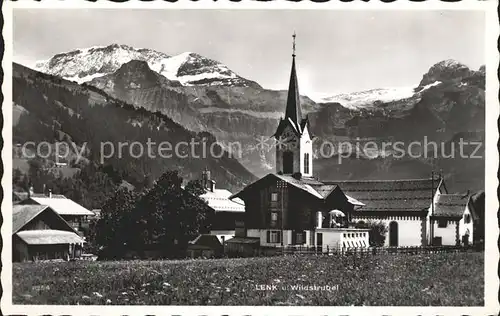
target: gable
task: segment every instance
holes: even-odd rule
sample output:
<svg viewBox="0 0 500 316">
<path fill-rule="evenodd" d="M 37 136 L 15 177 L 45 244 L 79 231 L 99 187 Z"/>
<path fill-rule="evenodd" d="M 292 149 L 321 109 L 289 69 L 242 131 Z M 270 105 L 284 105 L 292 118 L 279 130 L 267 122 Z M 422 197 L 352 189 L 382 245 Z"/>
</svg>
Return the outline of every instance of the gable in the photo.
<svg viewBox="0 0 500 316">
<path fill-rule="evenodd" d="M 323 199 L 323 197 L 315 188 L 316 185 L 320 185 L 323 183 L 310 179 L 301 179 L 299 180 L 292 177 L 293 176 L 285 175 L 273 174 L 271 173 L 249 185 L 237 193 L 231 196 L 230 199 L 236 198 L 238 197 L 244 200 L 247 198 L 251 198 L 255 196 L 256 192 L 260 192 L 264 188 L 268 187 L 275 184 L 279 180 L 283 181 L 289 185 L 288 187 L 292 189 L 296 189 L 300 190 L 317 199 Z"/>
<path fill-rule="evenodd" d="M 309 124 L 307 119 L 306 119 L 304 124 L 300 124 L 303 126 L 302 129 L 302 137 L 306 139 L 307 140 L 312 140 L 313 138 L 312 134 L 310 132 Z"/>
<path fill-rule="evenodd" d="M 435 217 L 441 217 L 462 218 L 469 202 L 469 197 L 467 196 L 456 194 L 441 194 L 439 196 L 432 215 Z"/>
<path fill-rule="evenodd" d="M 44 205 L 14 205 L 13 210 L 13 233 L 26 230 L 59 230 L 63 231 L 76 232 L 61 216 L 48 206 Z"/>
<path fill-rule="evenodd" d="M 277 138 L 278 138 L 284 134 L 285 130 L 287 130 L 293 132 L 296 136 L 300 136 L 300 131 L 297 129 L 301 127 L 300 126 L 296 126 L 295 123 L 288 119 L 281 119 L 274 135 L 273 136 Z"/>
</svg>

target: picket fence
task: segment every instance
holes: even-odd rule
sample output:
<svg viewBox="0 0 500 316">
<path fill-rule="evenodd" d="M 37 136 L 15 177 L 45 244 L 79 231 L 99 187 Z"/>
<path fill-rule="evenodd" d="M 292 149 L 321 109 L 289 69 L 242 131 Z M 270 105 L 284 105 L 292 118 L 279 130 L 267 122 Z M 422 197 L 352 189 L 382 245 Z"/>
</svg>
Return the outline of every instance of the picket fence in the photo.
<svg viewBox="0 0 500 316">
<path fill-rule="evenodd" d="M 480 245 L 471 245 L 469 246 L 436 246 L 392 247 L 379 247 L 357 248 L 340 248 L 332 246 L 319 247 L 309 246 L 290 246 L 271 248 L 264 248 L 256 249 L 254 255 L 259 256 L 288 255 L 292 254 L 317 255 L 347 255 L 361 256 L 384 255 L 400 255 L 398 254 L 411 255 L 420 254 L 460 252 L 474 252 L 484 250 Z"/>
</svg>

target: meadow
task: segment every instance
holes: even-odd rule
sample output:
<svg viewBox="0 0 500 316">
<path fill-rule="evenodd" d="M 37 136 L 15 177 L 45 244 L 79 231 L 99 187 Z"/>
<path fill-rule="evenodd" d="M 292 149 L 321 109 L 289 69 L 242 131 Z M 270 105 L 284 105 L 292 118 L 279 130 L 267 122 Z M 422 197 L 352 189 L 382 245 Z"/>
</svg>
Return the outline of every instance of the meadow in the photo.
<svg viewBox="0 0 500 316">
<path fill-rule="evenodd" d="M 333 305 L 452 306 L 484 306 L 484 252 L 467 252 L 463 253 L 444 253 L 409 255 L 383 255 L 359 257 L 289 255 L 282 257 L 162 261 L 59 262 L 13 263 L 13 304 L 80 304 L 103 305 L 109 304 L 168 305 Z"/>
</svg>

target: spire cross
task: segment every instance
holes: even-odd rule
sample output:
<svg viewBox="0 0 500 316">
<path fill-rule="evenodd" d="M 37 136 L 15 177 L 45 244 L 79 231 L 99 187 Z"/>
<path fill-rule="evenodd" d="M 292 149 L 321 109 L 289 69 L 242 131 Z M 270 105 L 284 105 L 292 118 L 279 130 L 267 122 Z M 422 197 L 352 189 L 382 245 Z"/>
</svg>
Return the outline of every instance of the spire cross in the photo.
<svg viewBox="0 0 500 316">
<path fill-rule="evenodd" d="M 297 55 L 295 54 L 296 48 L 295 50 L 296 42 L 295 44 L 296 37 L 296 33 L 294 32 L 293 36 L 292 34 L 293 42 L 293 52 L 292 56 L 294 57 Z"/>
</svg>

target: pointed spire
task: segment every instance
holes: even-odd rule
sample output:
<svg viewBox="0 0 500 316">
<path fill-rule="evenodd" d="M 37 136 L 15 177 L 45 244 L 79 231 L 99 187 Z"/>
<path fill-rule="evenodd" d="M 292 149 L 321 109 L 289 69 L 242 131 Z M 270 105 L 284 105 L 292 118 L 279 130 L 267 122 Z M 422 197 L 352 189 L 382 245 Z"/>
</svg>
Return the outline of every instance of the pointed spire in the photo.
<svg viewBox="0 0 500 316">
<path fill-rule="evenodd" d="M 295 41 L 296 35 L 294 31 L 293 37 L 293 41 L 292 66 L 289 85 L 287 101 L 285 116 L 285 120 L 290 118 L 295 125 L 296 125 L 296 129 L 300 132 L 300 124 L 302 119 L 302 115 L 300 103 L 300 98 L 298 86 L 296 70 L 295 61 L 296 54 L 295 53 Z"/>
</svg>

